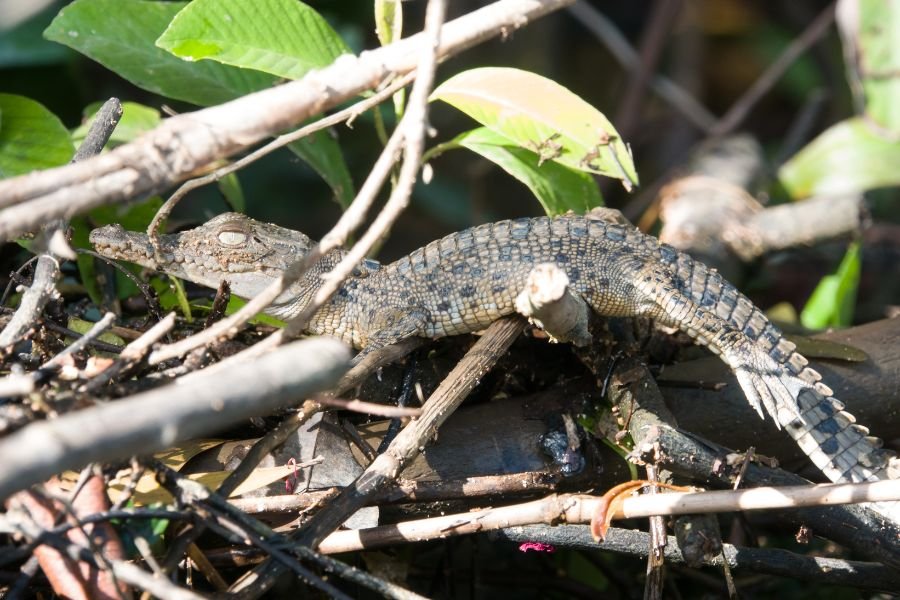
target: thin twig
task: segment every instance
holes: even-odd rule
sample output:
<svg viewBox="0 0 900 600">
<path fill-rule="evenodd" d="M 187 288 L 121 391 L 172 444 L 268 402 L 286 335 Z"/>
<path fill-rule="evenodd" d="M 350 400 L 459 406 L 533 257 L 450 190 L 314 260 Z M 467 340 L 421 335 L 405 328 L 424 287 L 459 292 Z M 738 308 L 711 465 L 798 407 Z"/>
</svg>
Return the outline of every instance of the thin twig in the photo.
<svg viewBox="0 0 900 600">
<path fill-rule="evenodd" d="M 238 160 L 209 174 L 187 181 L 175 191 L 159 209 L 148 227 L 148 235 L 154 247 L 158 247 L 158 236 L 161 223 L 171 212 L 174 207 L 187 193 L 204 185 L 218 181 L 223 177 L 248 165 L 276 150 L 316 132 L 344 122 L 350 122 L 366 111 L 389 98 L 412 81 L 415 76 L 414 71 L 402 76 L 374 94 L 344 109 L 327 116 L 287 134 L 282 135 Z"/>
<path fill-rule="evenodd" d="M 100 320 L 93 324 L 89 330 L 62 351 L 52 358 L 44 363 L 40 368 L 45 370 L 59 368 L 66 357 L 85 348 L 89 343 L 97 338 L 108 329 L 115 319 L 115 314 L 111 313 L 106 313 Z"/>
<path fill-rule="evenodd" d="M 182 439 L 206 434 L 254 415 L 266 414 L 302 396 L 327 389 L 345 372 L 348 356 L 346 348 L 334 339 L 320 338 L 288 345 L 239 370 L 210 377 L 201 373 L 181 378 L 178 383 L 118 401 L 70 413 L 53 420 L 33 423 L 0 440 L 0 460 L 5 467 L 0 473 L 0 499 L 65 469 L 78 468 L 90 462 L 100 462 L 163 449 Z"/>
<path fill-rule="evenodd" d="M 175 326 L 175 313 L 169 313 L 164 319 L 158 322 L 139 337 L 127 345 L 121 352 L 116 361 L 94 377 L 84 386 L 85 391 L 93 392 L 114 379 L 141 361 L 149 351 L 152 345 L 169 332 Z"/>
<path fill-rule="evenodd" d="M 355 399 L 350 400 L 336 397 L 320 396 L 315 400 L 325 406 L 333 408 L 389 418 L 412 418 L 420 416 L 422 412 L 420 408 L 396 406 L 392 406 Z"/>
<path fill-rule="evenodd" d="M 709 132 L 711 136 L 721 136 L 731 132 L 740 125 L 755 105 L 774 85 L 797 59 L 826 33 L 834 20 L 836 4 L 832 3 L 816 17 L 814 21 L 802 32 L 800 36 L 793 40 L 784 51 L 731 107 Z"/>
<path fill-rule="evenodd" d="M 602 499 L 596 497 L 565 495 L 553 495 L 540 500 L 504 507 L 499 507 L 358 530 L 339 531 L 331 534 L 319 544 L 318 549 L 324 553 L 348 552 L 409 541 L 419 541 L 480 532 L 506 527 L 539 523 L 552 524 L 558 523 L 581 524 L 590 522 Z M 828 506 L 900 499 L 900 481 L 884 481 L 864 483 L 755 488 L 744 490 L 685 492 L 626 497 L 612 519 L 645 518 L 653 516 L 782 509 L 794 509 L 813 506 Z"/>
<path fill-rule="evenodd" d="M 611 21 L 585 0 L 581 0 L 566 10 L 605 45 L 624 70 L 632 72 L 641 68 L 640 57 Z M 708 133 L 716 123 L 716 117 L 711 113 L 686 90 L 671 79 L 660 75 L 655 75 L 648 81 L 654 92 L 671 105 L 701 131 Z"/>
</svg>

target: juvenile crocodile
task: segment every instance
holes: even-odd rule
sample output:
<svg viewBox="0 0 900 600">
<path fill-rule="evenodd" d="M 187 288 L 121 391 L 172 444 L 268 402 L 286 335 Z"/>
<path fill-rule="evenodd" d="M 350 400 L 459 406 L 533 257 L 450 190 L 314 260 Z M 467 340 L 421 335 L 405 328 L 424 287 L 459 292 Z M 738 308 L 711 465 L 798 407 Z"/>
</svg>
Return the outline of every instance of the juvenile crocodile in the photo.
<svg viewBox="0 0 900 600">
<path fill-rule="evenodd" d="M 831 481 L 864 481 L 884 479 L 898 470 L 894 459 L 843 407 L 807 361 L 754 304 L 713 270 L 632 227 L 586 217 L 568 216 L 510 220 L 478 226 L 440 239 L 387 266 L 367 261 L 312 318 L 308 331 L 338 337 L 357 348 L 371 349 L 413 336 L 433 338 L 479 331 L 500 317 L 515 312 L 515 299 L 534 265 L 553 262 L 568 274 L 571 290 L 581 295 L 597 314 L 608 316 L 645 316 L 682 330 L 720 356 L 732 368 L 748 400 L 762 418 L 764 406 L 779 427 L 783 426 L 813 462 Z M 159 255 L 155 255 L 147 236 L 112 225 L 91 232 L 90 240 L 102 255 L 135 263 L 214 288 L 226 279 L 237 296 L 252 297 L 307 252 L 314 243 L 304 234 L 229 212 L 187 232 L 161 236 Z M 311 299 L 325 274 L 345 253 L 336 250 L 322 258 L 301 280 L 284 292 L 266 312 L 285 320 L 297 315 Z"/>
</svg>

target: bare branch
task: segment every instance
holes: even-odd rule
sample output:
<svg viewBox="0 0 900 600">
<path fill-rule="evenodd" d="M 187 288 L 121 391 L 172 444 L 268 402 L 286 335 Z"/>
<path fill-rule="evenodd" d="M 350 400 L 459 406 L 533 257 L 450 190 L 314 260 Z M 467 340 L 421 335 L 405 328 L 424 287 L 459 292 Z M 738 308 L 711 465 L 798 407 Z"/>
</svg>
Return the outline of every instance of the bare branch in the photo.
<svg viewBox="0 0 900 600">
<path fill-rule="evenodd" d="M 79 468 L 90 462 L 101 462 L 155 451 L 169 446 L 179 440 L 207 433 L 250 416 L 264 414 L 304 396 L 331 386 L 346 369 L 348 355 L 346 347 L 332 339 L 321 338 L 293 343 L 240 369 L 212 376 L 201 373 L 182 378 L 175 384 L 118 401 L 71 413 L 54 420 L 33 423 L 0 441 L 0 461 L 6 466 L 0 476 L 0 498 L 66 469 Z"/>
<path fill-rule="evenodd" d="M 69 217 L 95 207 L 156 193 L 214 160 L 231 155 L 299 123 L 362 92 L 376 88 L 388 80 L 413 70 L 431 43 L 426 36 L 419 34 L 382 48 L 366 52 L 358 57 L 344 55 L 327 68 L 308 74 L 300 80 L 251 94 L 221 105 L 170 118 L 154 130 L 131 143 L 84 162 L 14 178 L 0 182 L 0 207 L 9 207 L 0 221 L 0 240 L 8 240 L 51 218 Z M 456 19 L 443 28 L 438 56 L 446 58 L 500 33 L 507 34 L 550 12 L 569 4 L 573 0 L 502 0 Z"/>
</svg>

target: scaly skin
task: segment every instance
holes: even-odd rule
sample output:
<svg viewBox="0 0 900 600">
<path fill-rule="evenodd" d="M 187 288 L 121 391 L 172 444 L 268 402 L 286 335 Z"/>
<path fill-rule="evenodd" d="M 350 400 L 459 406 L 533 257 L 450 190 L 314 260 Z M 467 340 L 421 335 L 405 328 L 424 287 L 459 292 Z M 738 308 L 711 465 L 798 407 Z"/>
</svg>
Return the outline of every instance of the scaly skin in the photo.
<svg viewBox="0 0 900 600">
<path fill-rule="evenodd" d="M 833 481 L 868 481 L 888 478 L 891 456 L 846 412 L 819 375 L 758 309 L 715 271 L 634 228 L 586 217 L 516 219 L 483 225 L 439 239 L 387 266 L 366 262 L 314 316 L 309 325 L 309 332 L 334 336 L 366 351 L 413 336 L 433 338 L 479 331 L 500 317 L 515 312 L 515 299 L 534 265 L 553 262 L 567 273 L 572 291 L 582 296 L 597 314 L 608 316 L 644 316 L 677 327 L 721 357 L 733 369 L 750 403 L 763 416 L 762 407 L 793 437 L 804 452 Z M 313 243 L 303 234 L 229 212 L 187 232 L 162 236 L 158 262 L 147 237 L 112 225 L 93 231 L 90 238 L 98 252 L 108 257 L 137 263 L 213 288 L 226 279 L 237 296 L 252 297 L 308 251 Z M 306 306 L 326 272 L 344 255 L 339 251 L 328 254 L 266 311 L 285 320 L 295 316 Z M 879 508 L 900 523 L 900 503 L 882 503 Z"/>
</svg>

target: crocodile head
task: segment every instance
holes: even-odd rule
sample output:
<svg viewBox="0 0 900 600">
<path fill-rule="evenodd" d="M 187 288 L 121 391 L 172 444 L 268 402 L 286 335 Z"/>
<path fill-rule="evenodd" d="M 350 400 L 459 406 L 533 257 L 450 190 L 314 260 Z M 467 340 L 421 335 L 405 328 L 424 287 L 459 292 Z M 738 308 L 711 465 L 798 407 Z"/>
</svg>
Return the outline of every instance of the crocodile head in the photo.
<svg viewBox="0 0 900 600">
<path fill-rule="evenodd" d="M 253 297 L 286 270 L 288 266 L 307 254 L 313 242 L 304 234 L 274 225 L 259 222 L 238 213 L 224 213 L 196 228 L 179 233 L 160 236 L 159 251 L 155 252 L 147 235 L 125 230 L 119 225 L 110 225 L 93 230 L 90 235 L 90 241 L 98 253 L 109 258 L 131 262 L 150 268 L 202 285 L 215 288 L 224 280 L 228 281 L 234 294 L 246 298 Z"/>
</svg>

